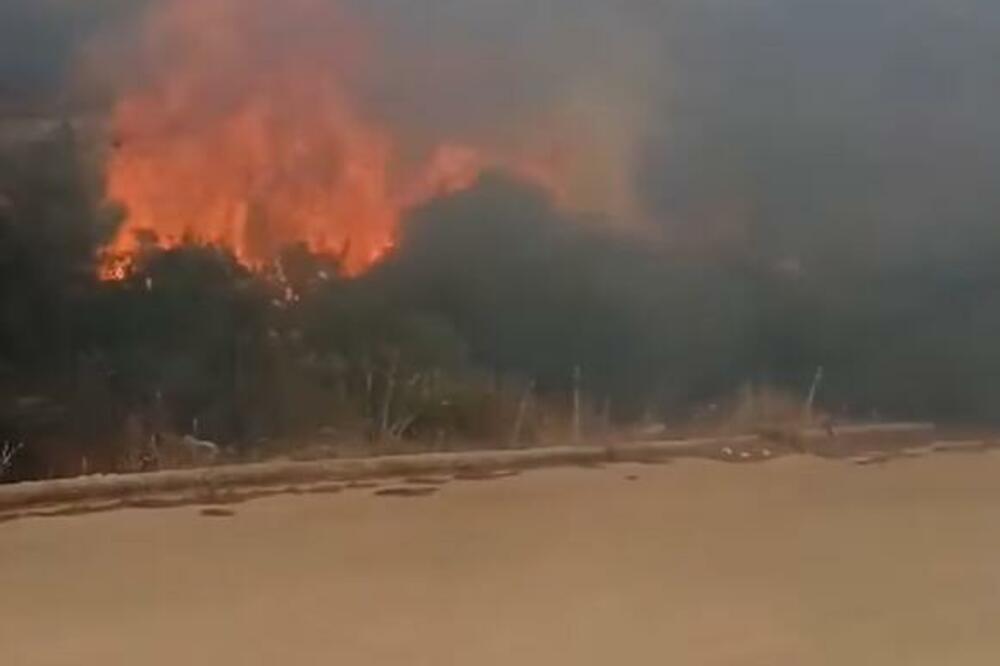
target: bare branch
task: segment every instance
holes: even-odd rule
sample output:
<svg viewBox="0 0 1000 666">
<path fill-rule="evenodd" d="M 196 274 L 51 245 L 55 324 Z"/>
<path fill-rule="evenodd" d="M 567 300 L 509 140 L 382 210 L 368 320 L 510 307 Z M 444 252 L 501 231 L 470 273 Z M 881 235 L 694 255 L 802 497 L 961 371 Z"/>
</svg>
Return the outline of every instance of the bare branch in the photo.
<svg viewBox="0 0 1000 666">
<path fill-rule="evenodd" d="M 5 475 L 13 465 L 14 460 L 17 455 L 23 448 L 23 442 L 12 443 L 5 440 L 0 448 L 0 479 Z"/>
</svg>

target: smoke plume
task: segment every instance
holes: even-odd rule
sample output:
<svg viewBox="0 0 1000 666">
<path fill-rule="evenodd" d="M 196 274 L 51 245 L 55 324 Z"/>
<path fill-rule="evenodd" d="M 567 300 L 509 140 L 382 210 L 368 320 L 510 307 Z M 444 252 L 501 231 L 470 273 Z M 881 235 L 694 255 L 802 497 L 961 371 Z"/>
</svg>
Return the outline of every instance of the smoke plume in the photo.
<svg viewBox="0 0 1000 666">
<path fill-rule="evenodd" d="M 150 161 L 172 154 L 158 140 L 180 135 L 211 158 L 232 158 L 237 176 L 220 189 L 243 203 L 224 225 L 291 225 L 298 240 L 312 241 L 320 227 L 358 273 L 388 244 L 398 247 L 385 272 L 406 274 L 407 299 L 430 301 L 441 270 L 474 271 L 467 284 L 482 290 L 429 305 L 467 323 L 480 357 L 538 375 L 546 358 L 557 358 L 561 373 L 572 360 L 545 349 L 587 356 L 610 390 L 640 376 L 661 397 L 698 384 L 706 394 L 749 378 L 799 384 L 819 365 L 830 365 L 830 391 L 862 403 L 892 402 L 901 411 L 990 412 L 989 374 L 1000 369 L 1000 357 L 988 343 L 1000 330 L 991 302 L 1000 289 L 995 259 L 1000 248 L 1000 195 L 992 182 L 1000 164 L 1000 94 L 993 80 L 1000 33 L 1000 6 L 987 0 L 950 3 L 934 0 L 762 0 L 736 3 L 720 0 L 467 0 L 461 3 L 402 0 L 296 0 L 292 2 L 7 0 L 0 11 L 0 100 L 7 109 L 26 102 L 64 114 L 85 107 L 122 128 L 123 173 L 136 178 Z M 526 351 L 513 344 L 518 297 L 489 291 L 500 275 L 552 287 L 521 320 L 538 346 Z M 150 22 L 176 11 L 240 7 L 240 18 L 199 16 L 193 31 L 149 33 Z M 348 204 L 362 191 L 344 175 L 375 157 L 372 225 Z M 193 170 L 148 167 L 153 184 L 140 199 L 161 203 L 160 184 L 172 191 L 191 173 L 220 176 L 198 159 Z M 233 117 L 269 128 L 259 153 L 235 152 L 225 138 Z M 524 211 L 521 189 L 478 179 L 493 169 L 540 189 L 548 205 Z M 546 323 L 545 303 L 593 303 L 566 317 L 580 326 Z M 559 249 L 560 264 L 519 263 L 523 245 Z M 193 58 L 194 84 L 171 88 L 177 58 Z M 609 329 L 567 348 L 557 341 L 597 321 Z M 509 309 L 485 321 L 460 302 L 490 303 Z M 191 94 L 197 113 L 170 115 L 173 94 Z M 289 197 L 321 212 L 322 223 L 281 203 Z M 181 209 L 175 235 L 206 218 Z M 483 247 L 489 228 L 521 230 Z M 355 224 L 378 231 L 376 241 L 356 240 Z M 699 358 L 688 371 L 674 371 L 688 358 Z M 500 249 L 502 265 L 482 262 Z M 273 242 L 264 232 L 255 237 L 260 248 Z"/>
</svg>

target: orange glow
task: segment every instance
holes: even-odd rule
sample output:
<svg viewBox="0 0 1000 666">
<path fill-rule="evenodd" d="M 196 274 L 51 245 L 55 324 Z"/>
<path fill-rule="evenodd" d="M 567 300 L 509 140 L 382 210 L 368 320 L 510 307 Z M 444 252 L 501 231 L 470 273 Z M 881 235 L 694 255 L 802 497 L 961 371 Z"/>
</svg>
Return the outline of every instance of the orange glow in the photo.
<svg viewBox="0 0 1000 666">
<path fill-rule="evenodd" d="M 106 197 L 124 207 L 125 223 L 107 250 L 101 276 L 109 280 L 124 276 L 142 245 L 170 247 L 186 241 L 226 246 L 242 263 L 252 267 L 269 263 L 289 243 L 305 242 L 312 251 L 340 257 L 345 275 L 359 275 L 393 250 L 401 211 L 430 197 L 470 187 L 484 168 L 498 166 L 548 187 L 556 183 L 548 170 L 516 165 L 515 161 L 484 158 L 477 150 L 453 145 L 439 147 L 422 173 L 401 188 L 391 186 L 395 143 L 391 131 L 372 123 L 349 93 L 349 83 L 359 60 L 359 45 L 342 36 L 359 34 L 323 0 L 286 0 L 276 12 L 272 0 L 164 0 L 146 23 L 139 67 L 143 79 L 127 89 L 112 111 L 113 147 L 106 166 Z"/>
<path fill-rule="evenodd" d="M 547 159 L 519 154 L 515 156 L 506 156 L 500 150 L 482 151 L 466 145 L 444 144 L 437 149 L 419 176 L 410 186 L 404 200 L 407 205 L 416 205 L 435 197 L 454 193 L 470 188 L 485 170 L 498 170 L 547 190 L 557 204 L 568 207 L 568 192 L 563 183 L 563 175 L 567 170 L 559 159 L 547 154 Z"/>
<path fill-rule="evenodd" d="M 123 206 L 128 220 L 109 249 L 109 255 L 127 255 L 139 249 L 138 231 L 151 231 L 160 246 L 172 246 L 186 239 L 229 246 L 240 261 L 252 266 L 271 260 L 288 242 L 306 242 L 312 250 L 340 255 L 346 274 L 358 274 L 384 253 L 392 242 L 398 215 L 387 185 L 393 142 L 385 132 L 367 123 L 346 97 L 326 45 L 293 42 L 285 36 L 260 36 L 269 14 L 257 0 L 173 0 L 149 19 L 145 40 L 148 62 L 144 80 L 118 101 L 113 114 L 115 146 L 106 166 L 107 197 Z M 310 0 L 289 1 L 291 16 L 323 13 L 319 20 L 327 26 L 340 21 L 325 15 L 331 10 Z M 286 39 L 276 48 L 268 39 Z M 342 61 L 351 61 L 353 54 L 344 52 Z"/>
</svg>

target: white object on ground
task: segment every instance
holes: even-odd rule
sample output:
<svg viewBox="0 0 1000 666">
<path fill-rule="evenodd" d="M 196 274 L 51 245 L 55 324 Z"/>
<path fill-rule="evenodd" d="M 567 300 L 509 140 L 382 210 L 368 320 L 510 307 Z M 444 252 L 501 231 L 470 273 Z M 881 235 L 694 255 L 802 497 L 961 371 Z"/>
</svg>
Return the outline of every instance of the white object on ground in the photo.
<svg viewBox="0 0 1000 666">
<path fill-rule="evenodd" d="M 185 435 L 181 440 L 182 444 L 196 457 L 201 461 L 211 462 L 217 458 L 220 452 L 218 445 L 213 442 L 206 440 L 202 440 L 190 435 Z"/>
</svg>

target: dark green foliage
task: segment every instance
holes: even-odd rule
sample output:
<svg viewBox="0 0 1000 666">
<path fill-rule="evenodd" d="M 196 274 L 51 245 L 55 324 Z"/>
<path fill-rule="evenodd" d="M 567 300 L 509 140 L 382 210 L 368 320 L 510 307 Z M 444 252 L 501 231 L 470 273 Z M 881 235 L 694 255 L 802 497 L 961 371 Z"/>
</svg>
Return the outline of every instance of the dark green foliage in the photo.
<svg viewBox="0 0 1000 666">
<path fill-rule="evenodd" d="M 104 284 L 88 315 L 92 341 L 113 369 L 115 389 L 136 409 L 148 409 L 159 400 L 170 406 L 170 425 L 177 430 L 188 430 L 196 418 L 212 435 L 237 433 L 241 428 L 238 403 L 246 398 L 242 374 L 256 368 L 259 358 L 268 356 L 268 288 L 226 253 L 213 248 L 193 246 L 171 251 L 154 251 L 142 259 L 125 280 Z"/>
<path fill-rule="evenodd" d="M 344 439 L 419 440 L 428 445 L 476 441 L 507 444 L 525 383 L 535 381 L 534 402 L 567 405 L 574 365 L 582 367 L 582 387 L 588 405 L 610 404 L 619 421 L 651 413 L 677 417 L 750 381 L 804 392 L 818 364 L 827 368 L 820 399 L 830 411 L 995 422 L 999 398 L 1000 350 L 993 342 L 1000 334 L 1000 276 L 990 242 L 955 257 L 886 262 L 816 260 L 798 267 L 777 264 L 757 247 L 705 255 L 662 246 L 556 210 L 541 192 L 493 174 L 470 190 L 432 202 L 406 219 L 398 253 L 360 279 L 341 278 L 335 261 L 292 246 L 265 272 L 250 272 L 223 249 L 189 244 L 169 251 L 148 247 L 120 282 L 97 281 L 97 252 L 113 227 L 114 214 L 101 210 L 69 132 L 0 160 L 0 436 L 28 441 L 15 478 L 61 474 L 119 467 L 124 454 L 152 432 L 192 433 L 250 453 L 264 440 L 308 439 L 323 431 Z M 542 421 L 533 410 L 523 425 L 523 441 L 535 438 Z"/>
<path fill-rule="evenodd" d="M 73 351 L 77 308 L 94 286 L 94 252 L 96 247 L 114 228 L 113 216 L 98 209 L 96 189 L 85 177 L 72 131 L 67 127 L 58 131 L 54 137 L 39 145 L 17 147 L 0 153 L 0 370 L 28 376 L 63 366 L 67 361 L 65 355 Z"/>
</svg>

